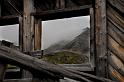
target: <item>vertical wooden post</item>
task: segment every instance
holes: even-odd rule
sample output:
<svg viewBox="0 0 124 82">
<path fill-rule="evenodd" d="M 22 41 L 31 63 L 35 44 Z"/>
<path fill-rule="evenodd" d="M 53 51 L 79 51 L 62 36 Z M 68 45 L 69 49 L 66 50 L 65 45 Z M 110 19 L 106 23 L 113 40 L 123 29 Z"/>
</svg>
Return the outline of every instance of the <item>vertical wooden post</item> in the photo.
<svg viewBox="0 0 124 82">
<path fill-rule="evenodd" d="M 35 36 L 34 43 L 34 49 L 37 50 L 41 50 L 41 39 L 42 33 L 41 35 L 42 31 L 42 24 L 40 19 L 36 19 L 35 17 L 35 34 L 34 38 Z"/>
<path fill-rule="evenodd" d="M 57 10 L 59 8 L 63 9 L 61 8 L 65 8 L 65 0 L 56 0 L 56 6 Z"/>
<path fill-rule="evenodd" d="M 35 17 L 33 16 L 31 16 L 31 34 L 30 34 L 32 38 L 31 39 L 31 43 L 32 41 L 31 46 L 31 51 L 32 51 L 36 50 L 34 48 L 34 42 L 35 36 L 34 38 L 35 34 L 34 31 L 35 33 Z"/>
<path fill-rule="evenodd" d="M 21 32 L 19 33 L 22 33 L 22 45 L 21 43 L 22 47 L 22 51 L 24 52 L 28 52 L 33 51 L 34 47 L 33 49 L 34 45 L 32 44 L 34 44 L 32 40 L 34 39 L 34 36 L 32 35 L 33 33 L 31 32 L 35 29 L 31 29 L 35 27 L 31 25 L 34 25 L 31 23 L 34 23 L 33 17 L 29 14 L 32 14 L 30 13 L 34 11 L 34 4 L 33 0 L 23 0 L 24 3 L 22 4 L 24 4 L 23 9 L 24 7 L 23 11 L 24 9 L 23 20 L 23 25 L 22 29 L 23 33 Z M 28 78 L 32 77 L 30 73 L 26 71 L 24 71 L 23 74 L 23 78 Z M 20 37 L 21 39 L 21 36 Z"/>
<path fill-rule="evenodd" d="M 34 17 L 35 16 L 30 16 L 31 12 L 33 12 L 34 11 L 33 0 L 24 0 L 24 9 L 23 24 L 23 50 L 24 52 L 28 52 L 36 50 L 41 50 L 41 35 L 42 29 L 41 24 L 41 20 Z"/>
<path fill-rule="evenodd" d="M 31 34 L 32 29 L 30 28 L 32 27 L 31 24 L 32 26 L 31 22 L 32 22 L 31 18 L 30 13 L 34 11 L 33 2 L 33 0 L 24 0 L 24 9 L 23 22 L 23 50 L 24 52 L 28 52 L 32 51 L 32 39 L 34 38 Z"/>
<path fill-rule="evenodd" d="M 94 21 L 94 9 L 92 8 L 90 8 L 90 61 L 92 65 L 93 69 L 95 66 L 95 38 L 94 40 L 95 36 L 95 29 L 94 24 L 95 26 Z"/>
<path fill-rule="evenodd" d="M 60 8 L 63 8 L 61 9 L 65 8 L 65 0 L 60 0 Z"/>
<path fill-rule="evenodd" d="M 19 17 L 19 45 L 20 51 L 24 50 L 21 48 L 23 48 L 22 44 L 23 46 L 23 18 L 21 17 Z"/>
<path fill-rule="evenodd" d="M 33 13 L 34 11 L 34 4 L 33 0 L 24 0 L 24 8 L 23 23 L 23 30 L 22 28 L 23 33 L 21 32 L 23 37 L 22 38 L 22 42 L 19 43 L 23 46 L 22 47 L 23 52 L 30 52 L 36 50 L 41 50 L 41 34 L 42 30 L 41 25 L 41 20 L 36 18 L 35 17 L 30 15 L 32 11 Z M 24 72 L 23 77 L 27 77 L 26 78 L 30 77 L 30 74 L 28 72 Z"/>
<path fill-rule="evenodd" d="M 56 0 L 56 9 L 60 8 L 59 7 L 59 0 Z"/>
<path fill-rule="evenodd" d="M 107 73 L 107 69 L 106 68 L 107 64 L 106 60 L 107 62 L 107 56 L 106 58 L 107 52 L 107 48 L 106 47 L 107 43 L 106 32 L 106 0 L 95 0 L 95 24 L 96 38 L 96 73 L 97 75 L 102 77 L 106 77 Z"/>
</svg>

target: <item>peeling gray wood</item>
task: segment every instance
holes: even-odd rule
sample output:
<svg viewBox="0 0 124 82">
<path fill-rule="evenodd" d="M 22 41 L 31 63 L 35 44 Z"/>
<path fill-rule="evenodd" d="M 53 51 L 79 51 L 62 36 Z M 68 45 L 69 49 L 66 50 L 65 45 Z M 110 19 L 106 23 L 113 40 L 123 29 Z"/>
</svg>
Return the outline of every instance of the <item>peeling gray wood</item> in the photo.
<svg viewBox="0 0 124 82">
<path fill-rule="evenodd" d="M 19 17 L 19 48 L 21 52 L 23 49 L 23 18 L 21 17 Z"/>
<path fill-rule="evenodd" d="M 107 70 L 106 72 L 107 68 L 107 61 L 106 63 L 107 56 L 106 58 L 107 52 L 107 48 L 106 44 L 107 46 L 106 31 L 106 0 L 95 0 L 95 28 L 96 34 L 95 32 L 96 36 L 96 73 L 98 76 L 105 77 L 107 76 Z"/>
<path fill-rule="evenodd" d="M 24 0 L 24 10 L 23 23 L 23 50 L 24 52 L 28 52 L 32 50 L 31 47 L 32 49 L 31 45 L 32 47 L 32 42 L 31 42 L 33 37 L 31 35 L 31 20 L 32 22 L 31 18 L 30 13 L 33 12 L 33 0 Z"/>
<path fill-rule="evenodd" d="M 90 34 L 91 32 L 90 37 L 90 57 L 91 67 L 94 68 L 95 66 L 95 31 L 94 22 L 95 24 L 94 15 L 95 17 L 94 13 L 94 9 L 92 8 L 90 8 Z"/>
<path fill-rule="evenodd" d="M 33 51 L 33 42 L 31 41 L 35 38 L 31 35 L 32 33 L 32 28 L 35 26 L 31 26 L 32 24 L 31 25 L 32 21 L 34 24 L 34 22 L 31 17 L 30 14 L 30 13 L 34 11 L 34 4 L 33 0 L 24 0 L 23 5 L 24 3 L 24 7 L 22 8 L 24 8 L 23 21 L 23 31 L 22 29 L 23 33 L 22 37 L 23 36 L 22 38 L 23 42 L 22 43 L 24 44 L 21 45 L 23 50 L 21 51 L 26 52 Z M 31 77 L 33 76 L 29 73 L 31 72 L 25 71 L 23 73 L 23 77 L 26 78 Z"/>
</svg>

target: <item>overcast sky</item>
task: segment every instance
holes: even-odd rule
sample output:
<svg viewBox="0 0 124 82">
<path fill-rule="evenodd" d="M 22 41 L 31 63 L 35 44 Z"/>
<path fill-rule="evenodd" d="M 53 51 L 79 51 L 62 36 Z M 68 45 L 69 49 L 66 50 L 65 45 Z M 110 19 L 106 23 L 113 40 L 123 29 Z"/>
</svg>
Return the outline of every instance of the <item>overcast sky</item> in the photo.
<svg viewBox="0 0 124 82">
<path fill-rule="evenodd" d="M 49 47 L 49 46 L 62 40 L 71 40 L 82 32 L 84 28 L 89 27 L 90 27 L 90 17 L 88 16 L 84 16 L 82 17 L 77 17 L 62 19 L 48 21 L 44 21 L 43 24 L 43 37 L 42 35 L 43 40 L 42 45 L 43 43 L 42 47 L 43 49 Z"/>
<path fill-rule="evenodd" d="M 18 24 L 16 25 L 12 25 L 4 26 L 0 26 L 0 40 L 6 40 L 12 42 L 16 45 L 18 45 L 18 37 L 19 29 L 19 25 Z"/>
<path fill-rule="evenodd" d="M 42 30 L 43 28 L 42 41 L 42 49 L 48 48 L 50 46 L 62 40 L 71 40 L 82 32 L 84 28 L 89 27 L 90 27 L 90 17 L 88 16 L 84 16 L 82 17 L 77 17 L 62 19 L 55 20 L 45 21 L 42 22 L 43 27 Z M 7 40 L 12 42 L 16 45 L 18 45 L 18 35 L 19 29 L 18 27 L 20 26 L 16 25 L 11 25 L 7 26 L 0 26 L 0 40 Z"/>
</svg>

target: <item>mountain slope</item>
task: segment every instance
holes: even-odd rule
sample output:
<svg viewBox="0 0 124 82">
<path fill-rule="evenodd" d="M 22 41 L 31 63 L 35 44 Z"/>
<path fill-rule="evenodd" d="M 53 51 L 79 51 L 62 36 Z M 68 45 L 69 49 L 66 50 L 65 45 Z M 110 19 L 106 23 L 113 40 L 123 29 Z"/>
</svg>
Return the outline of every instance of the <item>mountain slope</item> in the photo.
<svg viewBox="0 0 124 82">
<path fill-rule="evenodd" d="M 83 32 L 73 40 L 64 46 L 63 49 L 68 50 L 76 51 L 79 52 L 84 53 L 89 51 L 90 45 L 90 29 L 89 28 L 85 28 Z"/>
<path fill-rule="evenodd" d="M 44 55 L 42 59 L 46 61 L 48 61 L 52 63 L 65 64 L 63 63 L 68 64 L 79 64 L 88 62 L 90 53 L 90 30 L 91 29 L 88 28 L 84 29 L 84 31 L 74 39 L 73 40 L 69 42 L 70 41 L 62 41 L 53 45 L 48 48 L 44 50 Z"/>
</svg>

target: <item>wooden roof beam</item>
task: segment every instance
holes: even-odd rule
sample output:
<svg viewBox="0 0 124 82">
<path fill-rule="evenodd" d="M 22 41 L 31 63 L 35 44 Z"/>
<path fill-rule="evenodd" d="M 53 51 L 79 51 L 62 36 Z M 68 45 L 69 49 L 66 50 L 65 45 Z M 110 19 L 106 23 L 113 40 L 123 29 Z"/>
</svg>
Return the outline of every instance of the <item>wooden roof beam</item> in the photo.
<svg viewBox="0 0 124 82">
<path fill-rule="evenodd" d="M 9 25 L 18 24 L 19 22 L 18 16 L 2 16 L 4 17 L 0 17 L 0 26 Z"/>
<path fill-rule="evenodd" d="M 80 16 L 84 16 L 89 15 L 89 10 L 92 6 L 91 3 L 90 5 L 86 5 L 74 8 L 68 8 L 53 10 L 51 10 L 39 12 L 35 12 L 31 13 L 31 15 L 41 19 L 44 20 L 50 20 L 57 19 L 66 18 Z"/>
</svg>

